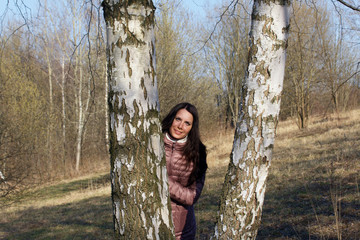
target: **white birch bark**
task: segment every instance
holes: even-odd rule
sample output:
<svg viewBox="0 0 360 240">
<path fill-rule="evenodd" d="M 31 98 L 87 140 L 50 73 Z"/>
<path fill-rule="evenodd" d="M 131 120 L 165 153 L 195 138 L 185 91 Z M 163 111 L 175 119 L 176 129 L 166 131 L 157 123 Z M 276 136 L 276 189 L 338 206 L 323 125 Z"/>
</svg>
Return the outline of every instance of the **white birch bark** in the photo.
<svg viewBox="0 0 360 240">
<path fill-rule="evenodd" d="M 80 63 L 83 61 L 79 60 L 79 64 L 80 64 L 79 68 L 78 85 L 78 94 L 77 92 L 78 101 L 77 99 L 78 105 L 78 116 L 77 127 L 76 150 L 76 159 L 75 170 L 78 171 L 80 170 L 81 155 L 82 151 L 82 146 L 84 137 L 85 129 L 85 122 L 90 110 L 89 109 L 90 99 L 91 101 L 90 78 L 87 83 L 84 83 L 84 79 L 83 68 Z M 82 59 L 83 54 L 80 51 L 78 58 Z M 84 96 L 83 90 L 86 90 L 86 95 Z M 87 85 L 87 87 L 84 86 Z"/>
<path fill-rule="evenodd" d="M 266 179 L 268 174 L 274 142 L 280 107 L 280 99 L 283 83 L 285 64 L 287 39 L 289 24 L 289 17 L 288 13 L 289 1 L 271 0 L 258 0 L 254 2 L 252 17 L 252 25 L 250 35 L 250 43 L 249 60 L 246 78 L 246 93 L 235 134 L 232 153 L 228 170 L 225 180 L 217 224 L 216 223 L 214 238 L 219 239 L 255 239 L 260 222 L 266 186 Z"/>
<path fill-rule="evenodd" d="M 1 171 L 0 169 L 0 178 L 3 180 L 5 180 L 5 177 Z M 0 180 L 0 182 L 1 182 L 1 181 Z"/>
<path fill-rule="evenodd" d="M 82 66 L 79 66 L 79 75 L 77 80 L 79 81 L 78 84 L 78 91 L 77 95 L 78 99 L 78 114 L 77 129 L 76 148 L 76 162 L 75 167 L 76 171 L 80 171 L 79 170 L 81 155 L 82 136 L 83 126 L 84 121 L 83 120 L 84 114 L 82 98 L 83 92 L 82 93 L 83 87 L 83 81 Z M 79 55 L 81 56 L 81 52 Z"/>
<path fill-rule="evenodd" d="M 62 60 L 61 66 L 62 72 L 61 89 L 62 107 L 62 144 L 63 148 L 62 153 L 62 159 L 64 167 L 64 171 L 66 168 L 66 108 L 65 85 L 65 81 L 66 77 L 65 72 L 65 55 L 63 55 Z"/>
<path fill-rule="evenodd" d="M 105 65 L 104 77 L 105 83 L 104 81 L 105 86 L 105 90 L 104 94 L 105 100 L 104 98 L 105 110 L 105 133 L 106 149 L 109 150 L 109 113 L 108 100 L 108 96 L 109 86 L 107 78 L 107 65 Z"/>
<path fill-rule="evenodd" d="M 102 3 L 107 30 L 107 44 L 109 95 L 110 133 L 110 147 L 112 194 L 115 231 L 118 238 L 129 239 L 173 239 L 173 229 L 167 181 L 167 176 L 159 115 L 159 106 L 157 84 L 155 73 L 154 13 L 155 8 L 151 0 L 120 1 L 108 0 Z"/>
<path fill-rule="evenodd" d="M 77 172 L 80 170 L 80 166 L 82 154 L 82 147 L 84 138 L 85 128 L 85 124 L 90 114 L 90 110 L 89 103 L 92 98 L 90 86 L 89 81 L 84 81 L 88 77 L 85 71 L 84 73 L 86 46 L 82 41 L 84 28 L 83 27 L 82 20 L 84 17 L 82 10 L 79 11 L 78 6 L 82 4 L 82 2 L 72 1 L 73 5 L 71 10 L 73 19 L 72 18 L 73 32 L 73 40 L 76 51 L 74 51 L 75 60 L 74 77 L 76 85 L 75 95 L 76 103 L 76 110 L 75 110 L 77 119 L 76 126 L 77 130 L 76 137 L 75 169 Z"/>
<path fill-rule="evenodd" d="M 53 127 L 53 120 L 53 95 L 52 76 L 52 70 L 49 49 L 50 45 L 45 47 L 47 65 L 48 69 L 48 73 L 49 91 L 49 117 L 48 122 L 49 120 L 47 132 L 48 138 L 47 136 L 48 154 L 48 164 L 50 170 L 52 168 L 53 156 L 53 145 L 52 141 Z"/>
<path fill-rule="evenodd" d="M 53 29 L 53 33 L 60 48 L 62 57 L 61 62 L 61 83 L 59 83 L 60 89 L 61 87 L 62 117 L 62 161 L 65 171 L 66 169 L 66 131 L 67 127 L 66 120 L 67 116 L 66 111 L 66 85 L 65 87 L 66 82 L 65 61 L 67 60 L 70 62 L 71 57 L 68 55 L 67 50 L 66 42 L 70 41 L 69 34 L 65 27 L 61 27 L 57 26 L 62 29 L 61 32 L 56 28 Z M 53 26 L 57 25 L 55 19 L 60 16 L 57 16 L 51 13 L 51 9 L 48 9 L 45 7 L 47 17 L 48 15 Z"/>
</svg>

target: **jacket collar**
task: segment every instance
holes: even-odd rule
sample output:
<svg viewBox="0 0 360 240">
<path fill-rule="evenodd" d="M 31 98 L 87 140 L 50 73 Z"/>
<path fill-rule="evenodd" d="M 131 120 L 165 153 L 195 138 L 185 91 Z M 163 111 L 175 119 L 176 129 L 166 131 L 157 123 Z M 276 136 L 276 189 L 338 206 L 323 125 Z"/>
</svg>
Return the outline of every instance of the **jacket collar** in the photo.
<svg viewBox="0 0 360 240">
<path fill-rule="evenodd" d="M 186 142 L 188 138 L 188 136 L 184 137 L 186 138 L 180 139 L 179 140 L 172 138 L 166 131 L 166 138 L 172 142 L 177 143 L 186 143 Z"/>
</svg>

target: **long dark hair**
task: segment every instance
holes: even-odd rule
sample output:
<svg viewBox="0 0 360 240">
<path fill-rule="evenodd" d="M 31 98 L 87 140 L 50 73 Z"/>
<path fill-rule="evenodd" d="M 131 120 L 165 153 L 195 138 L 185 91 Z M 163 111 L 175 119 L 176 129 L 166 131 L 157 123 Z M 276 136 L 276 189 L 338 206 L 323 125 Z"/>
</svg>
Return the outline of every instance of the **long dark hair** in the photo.
<svg viewBox="0 0 360 240">
<path fill-rule="evenodd" d="M 193 169 L 191 173 L 189 178 L 188 185 L 190 185 L 195 181 L 200 178 L 204 175 L 207 169 L 206 156 L 206 146 L 202 143 L 200 139 L 199 122 L 199 117 L 198 112 L 195 106 L 187 102 L 183 102 L 178 104 L 172 108 L 165 118 L 162 121 L 162 133 L 168 132 L 178 111 L 184 109 L 191 113 L 193 117 L 193 122 L 191 130 L 188 134 L 188 138 L 182 150 L 188 164 L 193 163 Z"/>
</svg>

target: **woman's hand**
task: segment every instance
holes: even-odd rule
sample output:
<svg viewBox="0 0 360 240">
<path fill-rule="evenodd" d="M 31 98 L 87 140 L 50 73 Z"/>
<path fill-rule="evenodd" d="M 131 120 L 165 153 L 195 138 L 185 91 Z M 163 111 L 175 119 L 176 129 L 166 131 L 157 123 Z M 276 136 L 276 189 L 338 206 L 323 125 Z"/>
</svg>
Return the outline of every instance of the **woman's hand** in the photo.
<svg viewBox="0 0 360 240">
<path fill-rule="evenodd" d="M 193 205 L 197 194 L 196 187 L 196 182 L 194 182 L 191 186 L 187 187 L 185 187 L 171 177 L 168 177 L 169 187 L 170 197 L 174 200 L 182 204 L 187 205 Z"/>
</svg>

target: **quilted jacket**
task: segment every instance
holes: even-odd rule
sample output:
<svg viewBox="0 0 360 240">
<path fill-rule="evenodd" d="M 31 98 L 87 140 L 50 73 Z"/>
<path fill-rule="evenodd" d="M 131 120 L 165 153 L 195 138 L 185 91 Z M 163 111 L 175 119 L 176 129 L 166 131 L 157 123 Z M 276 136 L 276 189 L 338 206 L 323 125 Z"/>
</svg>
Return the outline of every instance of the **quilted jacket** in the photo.
<svg viewBox="0 0 360 240">
<path fill-rule="evenodd" d="M 168 176 L 170 197 L 171 199 L 172 214 L 175 230 L 176 239 L 194 239 L 196 231 L 196 224 L 194 210 L 193 206 L 199 198 L 204 185 L 205 175 L 190 186 L 187 186 L 188 180 L 193 167 L 192 163 L 188 166 L 186 160 L 182 155 L 182 148 L 186 142 L 181 140 L 177 141 L 172 140 L 167 134 L 164 135 L 164 141 L 166 156 L 166 161 Z"/>
</svg>

